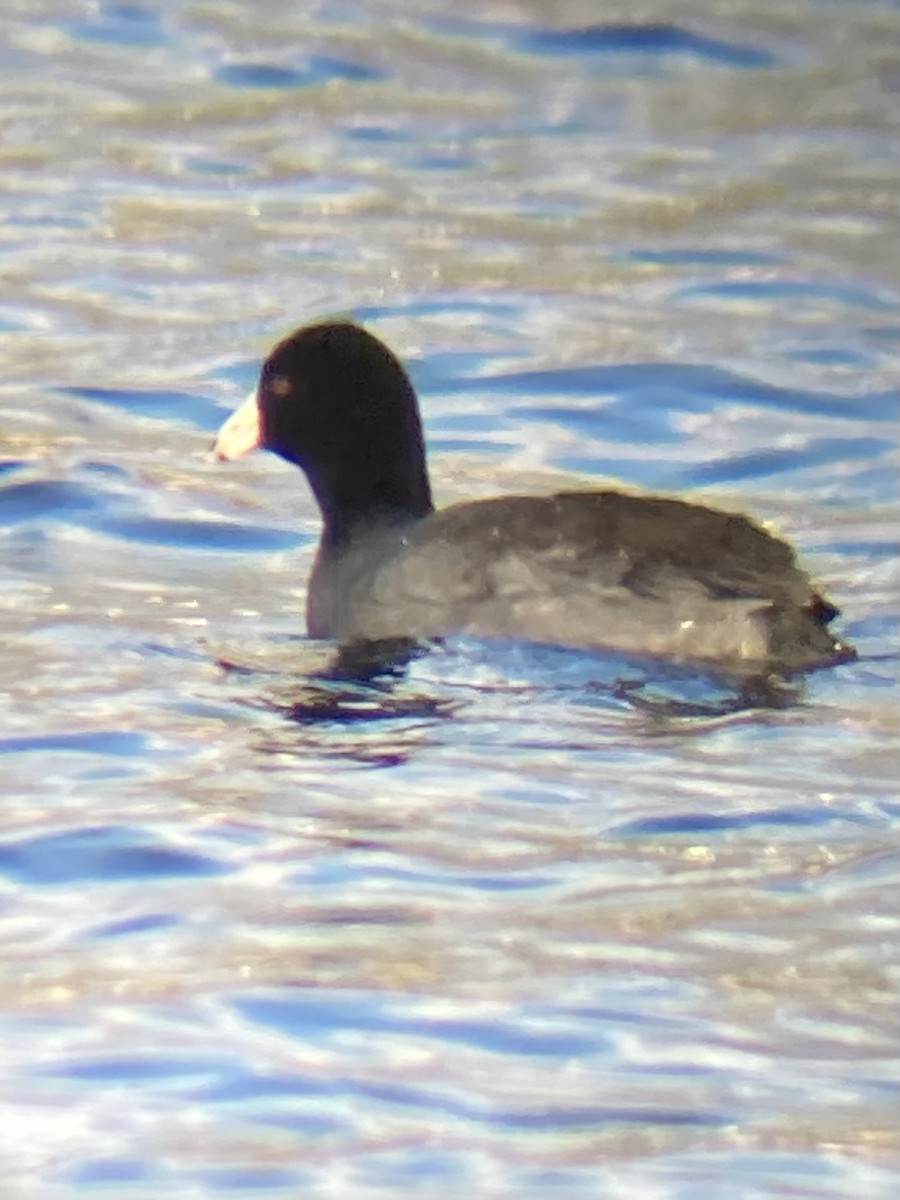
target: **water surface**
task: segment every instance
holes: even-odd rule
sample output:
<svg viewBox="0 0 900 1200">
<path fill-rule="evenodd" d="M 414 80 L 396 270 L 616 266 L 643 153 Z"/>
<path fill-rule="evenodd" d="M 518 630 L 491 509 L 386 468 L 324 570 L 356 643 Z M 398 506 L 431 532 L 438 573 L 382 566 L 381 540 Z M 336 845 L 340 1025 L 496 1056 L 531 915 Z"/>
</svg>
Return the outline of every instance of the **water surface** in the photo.
<svg viewBox="0 0 900 1200">
<path fill-rule="evenodd" d="M 618 5 L 491 3 L 463 16 L 453 5 L 221 3 L 71 4 L 7 4 L 0 19 L 0 96 L 6 121 L 0 177 L 0 639 L 5 649 L 0 729 L 0 1159 L 9 1200 L 99 1197 L 575 1197 L 892 1200 L 899 1187 L 897 664 L 897 211 L 900 15 L 890 2 Z M 204 458 L 212 432 L 249 386 L 270 343 L 300 321 L 338 312 L 361 318 L 410 362 L 422 399 L 439 500 L 587 482 L 661 489 L 755 513 L 787 533 L 843 613 L 860 661 L 811 678 L 778 707 L 738 707 L 718 680 L 608 656 L 455 639 L 375 689 L 320 678 L 333 648 L 303 638 L 303 592 L 319 524 L 301 477 L 270 456 L 222 469 Z"/>
</svg>

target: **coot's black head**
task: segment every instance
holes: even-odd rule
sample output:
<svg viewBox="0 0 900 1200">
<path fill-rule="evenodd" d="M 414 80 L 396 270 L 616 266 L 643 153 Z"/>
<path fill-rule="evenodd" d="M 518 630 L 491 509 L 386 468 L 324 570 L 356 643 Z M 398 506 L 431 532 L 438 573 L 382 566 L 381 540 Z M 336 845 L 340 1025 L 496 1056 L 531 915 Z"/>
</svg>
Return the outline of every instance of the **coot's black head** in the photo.
<svg viewBox="0 0 900 1200">
<path fill-rule="evenodd" d="M 235 451 L 227 435 L 229 425 L 238 426 L 241 409 L 223 428 L 216 448 L 221 458 L 236 457 L 259 444 L 301 467 L 307 475 L 325 519 L 326 535 L 340 537 L 362 519 L 422 517 L 432 510 L 418 405 L 410 380 L 397 358 L 375 337 L 351 322 L 329 322 L 301 328 L 275 346 L 263 365 L 255 403 L 256 435 L 253 445 L 239 445 Z M 246 428 L 253 419 L 253 411 L 243 421 Z"/>
</svg>

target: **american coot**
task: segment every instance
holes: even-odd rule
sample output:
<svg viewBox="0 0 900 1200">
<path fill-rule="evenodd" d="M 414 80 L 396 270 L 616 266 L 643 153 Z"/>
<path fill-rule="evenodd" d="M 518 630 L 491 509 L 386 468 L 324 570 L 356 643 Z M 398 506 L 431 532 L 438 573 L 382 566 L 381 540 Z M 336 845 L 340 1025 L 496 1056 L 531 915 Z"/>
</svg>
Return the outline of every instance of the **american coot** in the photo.
<svg viewBox="0 0 900 1200">
<path fill-rule="evenodd" d="M 587 648 L 603 648 L 727 666 L 740 671 L 789 673 L 851 659 L 854 650 L 827 631 L 838 610 L 814 589 L 789 546 L 745 517 L 676 499 L 631 495 L 609 490 L 563 492 L 550 496 L 505 496 L 457 504 L 436 512 L 431 497 L 418 404 L 411 382 L 397 358 L 374 336 L 351 322 L 327 322 L 301 328 L 276 346 L 263 365 L 258 391 L 223 424 L 214 447 L 218 460 L 234 459 L 263 446 L 304 470 L 322 513 L 324 527 L 308 590 L 307 619 L 309 635 L 347 643 L 396 639 L 428 639 L 455 632 Z"/>
</svg>

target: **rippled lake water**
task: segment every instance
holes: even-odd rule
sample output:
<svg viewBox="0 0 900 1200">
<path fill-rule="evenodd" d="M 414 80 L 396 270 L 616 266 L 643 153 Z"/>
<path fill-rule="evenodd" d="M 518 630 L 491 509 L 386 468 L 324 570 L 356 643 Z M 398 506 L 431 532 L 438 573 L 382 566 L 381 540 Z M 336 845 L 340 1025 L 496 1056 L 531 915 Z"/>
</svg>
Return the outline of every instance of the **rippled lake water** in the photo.
<svg viewBox="0 0 900 1200">
<path fill-rule="evenodd" d="M 11 0 L 0 13 L 0 356 L 0 632 L 4 663 L 0 707 L 0 1159 L 4 1200 L 188 1197 L 525 1197 L 893 1200 L 900 1192 L 897 407 L 900 9 L 888 0 L 621 4 L 349 0 L 309 5 L 190 0 L 119 4 Z M 369 690 L 319 679 L 331 648 L 303 638 L 303 590 L 319 527 L 303 478 L 271 456 L 221 468 L 205 460 L 211 433 L 251 384 L 268 345 L 298 322 L 336 312 L 362 318 L 409 361 L 421 392 L 438 499 L 610 480 L 750 510 L 790 535 L 843 614 L 860 661 L 812 676 L 781 708 L 730 708 L 714 680 L 606 657 L 458 639 Z"/>
</svg>

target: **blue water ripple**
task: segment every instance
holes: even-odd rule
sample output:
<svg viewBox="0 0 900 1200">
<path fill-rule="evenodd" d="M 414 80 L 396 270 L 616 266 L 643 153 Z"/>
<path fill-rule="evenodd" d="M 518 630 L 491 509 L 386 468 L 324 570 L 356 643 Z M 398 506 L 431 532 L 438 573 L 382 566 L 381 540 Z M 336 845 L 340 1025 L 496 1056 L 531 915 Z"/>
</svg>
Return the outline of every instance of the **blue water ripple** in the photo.
<svg viewBox="0 0 900 1200">
<path fill-rule="evenodd" d="M 116 1185 L 149 1182 L 153 1180 L 161 1181 L 158 1167 L 143 1160 L 121 1159 L 88 1159 L 64 1176 L 66 1182 L 82 1187 L 87 1187 Z"/>
<path fill-rule="evenodd" d="M 381 1189 L 392 1189 L 395 1195 L 424 1195 L 421 1189 L 426 1182 L 449 1184 L 455 1188 L 451 1194 L 442 1188 L 440 1196 L 454 1195 L 458 1196 L 471 1195 L 469 1171 L 453 1149 L 439 1150 L 430 1146 L 427 1150 L 421 1151 L 409 1149 L 380 1151 L 373 1159 L 369 1158 L 364 1164 L 362 1172 L 365 1182 Z"/>
<path fill-rule="evenodd" d="M 448 887 L 454 890 L 463 887 L 478 891 L 503 892 L 541 890 L 556 882 L 552 877 L 533 871 L 518 871 L 500 875 L 472 870 L 468 873 L 444 871 L 430 865 L 427 870 L 358 862 L 358 853 L 351 855 L 334 855 L 310 865 L 293 878 L 304 886 L 333 887 L 345 893 L 367 881 L 384 880 L 401 885 L 407 885 L 418 891 L 422 886 L 432 889 Z M 359 920 L 358 915 L 354 913 L 354 920 Z"/>
<path fill-rule="evenodd" d="M 0 487 L 0 528 L 50 521 L 65 525 L 76 525 L 113 538 L 144 544 L 219 553 L 239 553 L 276 552 L 294 549 L 306 540 L 303 534 L 295 530 L 231 521 L 157 517 L 128 511 L 132 506 L 128 498 L 74 481 L 32 480 Z M 127 473 L 112 464 L 86 464 L 86 474 L 127 478 Z"/>
<path fill-rule="evenodd" d="M 676 25 L 666 23 L 592 25 L 574 29 L 544 29 L 520 32 L 514 39 L 516 46 L 538 54 L 585 57 L 623 53 L 656 56 L 690 56 L 715 64 L 748 68 L 771 68 L 779 62 L 774 54 L 762 49 L 701 35 Z"/>
<path fill-rule="evenodd" d="M 397 143 L 406 144 L 412 140 L 408 134 L 400 130 L 378 125 L 360 124 L 346 128 L 343 132 L 344 136 L 353 140 L 357 140 L 369 143 Z"/>
<path fill-rule="evenodd" d="M 0 527 L 14 525 L 51 515 L 61 517 L 68 521 L 72 516 L 98 510 L 101 506 L 101 500 L 95 490 L 75 482 L 51 480 L 32 480 L 0 487 Z"/>
<path fill-rule="evenodd" d="M 518 446 L 512 441 L 506 442 L 493 439 L 436 438 L 432 437 L 428 440 L 430 448 L 437 452 L 446 453 L 462 452 L 467 453 L 482 453 L 488 455 L 495 455 L 499 453 L 514 453 Z"/>
<path fill-rule="evenodd" d="M 153 750 L 150 740 L 141 733 L 110 730 L 68 734 L 58 734 L 29 737 L 0 738 L 0 755 L 18 753 L 38 753 L 43 754 L 55 752 L 76 753 L 118 757 L 143 757 Z"/>
<path fill-rule="evenodd" d="M 422 157 L 414 158 L 410 164 L 424 170 L 435 171 L 452 171 L 468 169 L 476 165 L 477 160 L 473 157 L 462 155 L 423 155 Z"/>
<path fill-rule="evenodd" d="M 191 156 L 184 159 L 184 164 L 187 169 L 199 175 L 215 177 L 224 177 L 248 175 L 252 173 L 252 168 L 244 164 L 195 156 Z"/>
<path fill-rule="evenodd" d="M 126 880 L 213 876 L 223 874 L 227 868 L 199 855 L 166 846 L 139 830 L 128 827 L 103 826 L 37 836 L 0 844 L 0 874 L 27 885 L 60 885 L 88 881 L 106 882 Z"/>
<path fill-rule="evenodd" d="M 149 914 L 120 921 L 112 922 L 96 927 L 90 931 L 89 936 L 102 939 L 136 935 L 176 926 L 181 922 L 174 916 L 167 914 Z"/>
<path fill-rule="evenodd" d="M 291 1200 L 315 1189 L 320 1177 L 313 1171 L 302 1171 L 297 1169 L 266 1166 L 246 1166 L 242 1167 L 219 1167 L 191 1172 L 190 1178 L 206 1188 L 213 1188 L 207 1195 L 219 1195 L 220 1191 L 235 1191 L 245 1195 L 262 1196 L 263 1190 L 267 1196 L 276 1188 L 280 1190 L 290 1188 Z"/>
<path fill-rule="evenodd" d="M 604 1038 L 595 1031 L 592 1036 L 515 1027 L 495 1020 L 430 1019 L 412 1011 L 408 1015 L 392 1011 L 389 1005 L 368 995 L 359 997 L 318 989 L 315 995 L 302 994 L 236 999 L 233 1004 L 246 1017 L 265 1026 L 295 1035 L 319 1040 L 350 1030 L 401 1034 L 405 1036 L 427 1037 L 474 1046 L 493 1052 L 566 1058 L 600 1053 L 606 1049 Z"/>
<path fill-rule="evenodd" d="M 284 89 L 317 86 L 336 80 L 355 82 L 379 81 L 387 77 L 380 70 L 357 62 L 313 54 L 303 66 L 291 67 L 262 62 L 242 62 L 221 64 L 213 74 L 217 82 L 233 87 L 257 89 Z"/>
<path fill-rule="evenodd" d="M 48 1066 L 40 1069 L 37 1073 L 43 1076 L 76 1080 L 108 1082 L 126 1082 L 180 1080 L 196 1081 L 198 1077 L 215 1078 L 221 1074 L 224 1065 L 221 1059 L 194 1055 L 173 1056 L 168 1058 L 158 1054 L 150 1054 L 143 1056 L 101 1057 Z"/>
<path fill-rule="evenodd" d="M 726 815 L 711 813 L 683 813 L 665 817 L 649 818 L 623 824 L 612 829 L 610 834 L 624 837 L 711 834 L 734 830 L 744 830 L 768 826 L 802 828 L 818 828 L 839 822 L 863 826 L 873 825 L 874 820 L 859 811 L 811 804 L 804 807 L 764 810 L 734 815 Z"/>
<path fill-rule="evenodd" d="M 820 347 L 822 348 L 805 348 L 786 352 L 785 357 L 792 361 L 803 362 L 819 366 L 856 367 L 864 367 L 872 364 L 874 360 L 872 355 L 861 352 L 843 348 L 838 348 Z"/>
<path fill-rule="evenodd" d="M 233 87 L 267 89 L 279 89 L 306 86 L 317 81 L 305 71 L 271 64 L 246 62 L 225 64 L 219 67 L 214 74 L 214 78 L 219 82 Z"/>
<path fill-rule="evenodd" d="M 627 261 L 657 265 L 712 266 L 774 266 L 780 263 L 781 259 L 771 254 L 735 248 L 718 250 L 699 247 L 686 247 L 681 249 L 663 250 L 652 250 L 636 249 L 612 256 L 611 261 Z"/>
<path fill-rule="evenodd" d="M 157 12 L 151 7 L 135 3 L 109 3 L 100 5 L 97 16 L 67 23 L 62 28 L 74 38 L 81 41 L 148 48 L 164 44 L 168 39 Z"/>
<path fill-rule="evenodd" d="M 211 521 L 143 516 L 127 517 L 104 517 L 90 523 L 91 529 L 113 537 L 137 543 L 219 553 L 256 553 L 266 551 L 275 552 L 294 549 L 306 539 L 298 532 L 240 522 Z"/>
<path fill-rule="evenodd" d="M 773 280 L 769 281 L 730 281 L 721 283 L 692 285 L 681 288 L 677 293 L 680 298 L 707 297 L 718 299 L 787 299 L 807 300 L 815 306 L 824 302 L 837 303 L 877 312 L 894 314 L 896 310 L 896 300 L 880 296 L 865 288 L 843 284 L 829 284 L 822 281 L 806 282 Z"/>
<path fill-rule="evenodd" d="M 459 376 L 434 389 L 446 394 L 487 393 L 517 394 L 534 397 L 538 395 L 610 397 L 623 406 L 652 408 L 663 405 L 675 411 L 709 413 L 719 407 L 716 402 L 739 403 L 815 415 L 847 415 L 860 420 L 896 420 L 900 412 L 900 394 L 895 389 L 858 394 L 822 393 L 767 384 L 725 369 L 695 364 L 667 363 L 625 363 L 505 373 L 482 377 Z"/>
<path fill-rule="evenodd" d="M 893 452 L 894 443 L 886 439 L 860 437 L 856 438 L 814 438 L 801 448 L 771 448 L 693 465 L 671 476 L 674 485 L 694 486 L 715 483 L 729 483 L 741 480 L 760 478 L 794 470 L 808 468 L 831 462 L 848 462 Z"/>
<path fill-rule="evenodd" d="M 485 315 L 514 317 L 520 312 L 520 306 L 510 301 L 494 300 L 467 300 L 457 296 L 441 296 L 430 299 L 417 298 L 413 301 L 399 301 L 394 303 L 377 305 L 360 305 L 353 309 L 354 318 L 361 322 L 374 321 L 387 317 L 413 315 L 418 317 L 451 314 L 473 315 L 478 316 Z"/>
<path fill-rule="evenodd" d="M 92 218 L 79 218 L 63 214 L 52 209 L 46 215 L 33 213 L 4 216 L 4 221 L 6 225 L 28 228 L 59 230 L 77 230 L 89 228 L 92 224 Z"/>
<path fill-rule="evenodd" d="M 587 61 L 638 56 L 652 61 L 665 58 L 693 58 L 715 65 L 750 69 L 771 68 L 779 64 L 779 58 L 769 50 L 699 34 L 675 24 L 664 22 L 594 24 L 576 28 L 530 28 L 497 22 L 488 22 L 466 17 L 457 17 L 430 21 L 432 28 L 452 36 L 500 40 L 519 52 L 545 57 L 578 58 Z"/>
<path fill-rule="evenodd" d="M 73 387 L 57 389 L 63 394 L 101 403 L 136 415 L 188 423 L 200 429 L 213 431 L 219 427 L 228 414 L 218 405 L 198 395 L 176 391 L 115 389 L 99 387 Z"/>
<path fill-rule="evenodd" d="M 594 408 L 550 407 L 519 405 L 507 409 L 508 415 L 523 419 L 563 425 L 567 431 L 591 438 L 601 438 L 626 445 L 639 445 L 651 441 L 655 444 L 674 444 L 683 441 L 682 434 L 672 429 L 665 408 L 655 407 L 648 413 L 642 410 L 627 408 L 624 403 Z"/>
<path fill-rule="evenodd" d="M 350 1078 L 314 1079 L 294 1077 L 251 1076 L 246 1075 L 202 1091 L 200 1098 L 206 1101 L 219 1102 L 252 1108 L 256 1117 L 267 1124 L 307 1130 L 308 1113 L 300 1104 L 314 1097 L 334 1101 L 347 1097 L 372 1102 L 378 1106 L 412 1110 L 417 1113 L 434 1112 L 483 1125 L 521 1130 L 536 1129 L 545 1130 L 601 1127 L 606 1125 L 629 1124 L 702 1127 L 717 1127 L 729 1123 L 729 1114 L 691 1110 L 644 1107 L 620 1107 L 598 1105 L 541 1107 L 537 1110 L 488 1106 L 462 1094 L 407 1084 Z M 284 1108 L 276 1102 L 293 1098 L 301 1103 Z M 266 1100 L 277 1103 L 267 1107 Z"/>
</svg>

